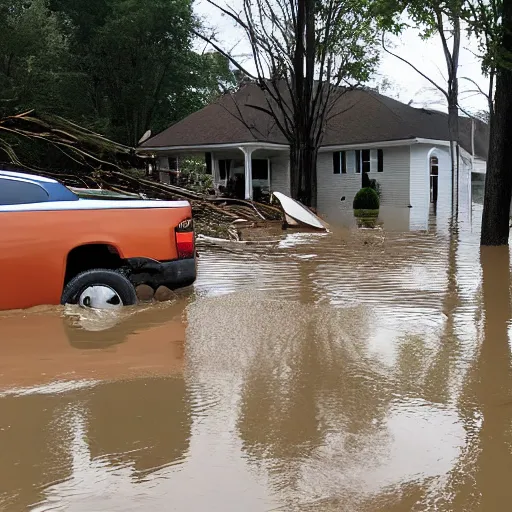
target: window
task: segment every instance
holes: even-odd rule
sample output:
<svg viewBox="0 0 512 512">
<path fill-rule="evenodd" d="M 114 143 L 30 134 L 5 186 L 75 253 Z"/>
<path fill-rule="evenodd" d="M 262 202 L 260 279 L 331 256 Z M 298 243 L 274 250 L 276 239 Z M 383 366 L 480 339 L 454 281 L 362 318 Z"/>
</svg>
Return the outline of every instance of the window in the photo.
<svg viewBox="0 0 512 512">
<path fill-rule="evenodd" d="M 352 150 L 351 151 L 347 151 L 345 152 L 346 158 L 346 162 L 347 172 L 351 174 L 355 172 L 356 166 L 356 152 Z"/>
<path fill-rule="evenodd" d="M 371 154 L 370 150 L 361 150 L 362 169 L 364 173 L 369 173 L 371 170 Z"/>
<path fill-rule="evenodd" d="M 333 174 L 346 174 L 347 170 L 347 164 L 346 155 L 345 151 L 341 151 L 339 152 L 334 152 L 333 155 Z"/>
<path fill-rule="evenodd" d="M 220 160 L 218 161 L 219 175 L 219 179 L 221 180 L 225 180 L 229 176 L 230 166 L 230 160 Z"/>
<path fill-rule="evenodd" d="M 383 172 L 383 149 L 377 150 L 355 150 L 355 159 L 356 173 L 368 173 L 377 171 L 378 172 Z"/>
<path fill-rule="evenodd" d="M 37 184 L 12 178 L 0 177 L 0 205 L 30 204 L 31 203 L 45 202 L 49 200 L 49 196 L 46 190 Z"/>
<path fill-rule="evenodd" d="M 431 172 L 429 173 L 432 175 L 438 175 L 438 159 L 436 156 L 432 156 L 430 160 L 430 168 Z"/>
<path fill-rule="evenodd" d="M 340 174 L 341 170 L 340 159 L 341 152 L 333 152 L 333 174 Z"/>
<path fill-rule="evenodd" d="M 252 176 L 253 180 L 268 180 L 268 159 L 252 159 Z"/>
</svg>

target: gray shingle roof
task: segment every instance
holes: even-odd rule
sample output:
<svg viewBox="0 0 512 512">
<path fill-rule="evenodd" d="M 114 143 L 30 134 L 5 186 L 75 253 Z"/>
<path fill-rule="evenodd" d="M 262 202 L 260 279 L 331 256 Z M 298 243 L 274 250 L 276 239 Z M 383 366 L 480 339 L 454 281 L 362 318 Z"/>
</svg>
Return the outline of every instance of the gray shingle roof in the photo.
<svg viewBox="0 0 512 512">
<path fill-rule="evenodd" d="M 327 146 L 391 141 L 418 138 L 441 140 L 449 140 L 447 113 L 412 107 L 390 98 L 369 90 L 358 89 L 349 91 L 341 96 L 332 112 L 327 126 L 322 145 Z M 266 108 L 266 102 L 264 94 L 259 87 L 252 83 L 244 86 L 232 96 L 228 94 L 199 111 L 194 113 L 143 143 L 140 148 L 182 147 L 251 142 L 260 142 L 286 144 L 287 140 L 281 132 L 273 119 L 267 114 L 251 107 L 251 104 Z M 480 121 L 476 121 L 475 130 L 475 155 L 487 158 L 489 126 Z M 460 144 L 466 151 L 471 152 L 471 122 L 469 118 L 460 117 Z"/>
</svg>

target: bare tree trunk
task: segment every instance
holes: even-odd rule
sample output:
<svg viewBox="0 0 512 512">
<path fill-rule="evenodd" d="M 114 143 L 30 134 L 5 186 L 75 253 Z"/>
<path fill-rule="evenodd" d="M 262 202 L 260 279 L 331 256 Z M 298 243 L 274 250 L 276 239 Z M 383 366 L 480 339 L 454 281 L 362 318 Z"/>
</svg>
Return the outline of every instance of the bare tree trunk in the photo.
<svg viewBox="0 0 512 512">
<path fill-rule="evenodd" d="M 502 24 L 503 28 L 503 37 L 500 52 L 502 58 L 505 62 L 496 69 L 495 109 L 491 117 L 491 123 L 489 147 L 489 155 L 486 174 L 483 216 L 482 220 L 481 245 L 508 245 L 509 231 L 510 208 L 512 192 L 512 170 L 508 154 L 512 141 L 512 96 L 510 92 L 512 88 L 512 69 L 510 55 L 512 51 L 512 2 L 503 2 Z"/>
<path fill-rule="evenodd" d="M 453 41 L 451 53 L 448 44 L 444 31 L 442 14 L 438 11 L 437 15 L 438 19 L 438 28 L 443 45 L 448 73 L 448 119 L 450 142 L 452 169 L 452 213 L 456 218 L 458 214 L 459 159 L 459 125 L 458 70 L 461 38 L 460 17 L 460 13 L 457 8 L 450 16 L 451 22 L 453 26 Z"/>
<path fill-rule="evenodd" d="M 316 170 L 317 162 L 317 150 L 313 144 L 304 143 L 300 144 L 292 144 L 290 150 L 290 167 L 291 189 L 292 197 L 300 201 L 307 206 L 314 208 L 317 206 L 317 174 Z"/>
<path fill-rule="evenodd" d="M 512 145 L 512 96 L 510 92 L 512 88 L 512 70 L 502 68 L 498 72 L 496 83 L 495 108 L 491 122 L 489 149 L 489 156 L 487 166 L 481 236 L 481 245 L 488 245 L 495 246 L 508 244 L 509 236 L 509 222 L 512 191 L 512 169 L 508 155 L 509 149 Z"/>
<path fill-rule="evenodd" d="M 298 0 L 297 17 L 297 35 L 294 56 L 294 74 L 292 78 L 292 87 L 296 102 L 303 107 L 295 109 L 294 116 L 295 139 L 291 141 L 290 149 L 291 192 L 293 197 L 308 206 L 316 207 L 316 173 L 317 145 L 314 141 L 312 117 L 318 114 L 313 107 L 313 94 L 316 52 L 315 29 L 315 2 L 311 0 Z"/>
<path fill-rule="evenodd" d="M 453 103 L 449 108 L 448 122 L 449 124 L 450 148 L 450 152 L 452 168 L 452 214 L 457 216 L 458 212 L 458 196 L 459 174 L 459 146 L 458 142 L 459 134 L 459 120 L 457 103 L 456 102 L 454 107 Z M 455 96 L 455 101 L 458 103 L 457 92 Z"/>
</svg>

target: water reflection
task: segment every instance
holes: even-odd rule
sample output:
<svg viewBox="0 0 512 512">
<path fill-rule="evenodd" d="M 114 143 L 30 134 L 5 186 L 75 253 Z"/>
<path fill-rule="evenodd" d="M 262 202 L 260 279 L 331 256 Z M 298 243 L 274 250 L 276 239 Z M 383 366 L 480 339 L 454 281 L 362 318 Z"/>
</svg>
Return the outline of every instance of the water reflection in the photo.
<svg viewBox="0 0 512 512">
<path fill-rule="evenodd" d="M 22 398 L 8 397 L 0 398 L 0 448 L 1 452 L 0 475 L 0 509 L 5 510 L 26 510 L 41 499 L 44 494 L 43 487 L 64 481 L 72 476 L 72 456 L 70 448 L 72 433 L 68 427 L 65 413 L 68 399 L 63 400 L 52 396 L 32 396 Z"/>
<path fill-rule="evenodd" d="M 512 490 L 509 485 L 512 465 L 511 449 L 512 437 L 512 381 L 510 343 L 508 334 L 511 316 L 510 291 L 510 259 L 508 247 L 481 248 L 483 312 L 483 335 L 478 356 L 468 378 L 466 390 L 461 401 L 463 407 L 472 411 L 475 430 L 471 438 L 475 455 L 473 470 L 474 482 L 468 497 L 479 503 L 479 510 L 499 510 L 512 500 Z"/>
<path fill-rule="evenodd" d="M 66 310 L 45 309 L 28 313 L 2 313 L 0 320 L 0 396 L 7 394 L 25 394 L 33 392 L 48 392 L 71 389 L 106 379 L 124 379 L 143 374 L 150 375 L 168 375 L 183 369 L 186 320 L 185 308 L 189 301 L 184 299 L 168 305 L 136 310 L 128 310 L 119 315 L 115 313 L 104 325 L 96 314 L 76 309 Z"/>
<path fill-rule="evenodd" d="M 48 510 L 54 504 L 59 507 L 77 507 L 81 500 L 85 502 L 108 481 L 107 489 L 101 500 L 108 500 L 111 479 L 110 472 L 123 470 L 128 480 L 134 483 L 143 481 L 150 475 L 184 459 L 188 450 L 191 425 L 190 405 L 183 375 L 184 301 L 169 306 L 130 314 L 104 331 L 77 331 L 80 349 L 76 349 L 75 324 L 60 311 L 33 312 L 26 320 L 17 315 L 4 314 L 0 319 L 0 331 L 6 335 L 0 346 L 0 449 L 2 456 L 0 467 L 0 509 L 5 510 L 26 510 L 40 502 L 42 510 Z M 118 345 L 111 345 L 113 332 L 117 332 Z M 101 346 L 101 336 L 106 343 Z"/>
<path fill-rule="evenodd" d="M 112 487 L 113 471 L 118 471 L 134 484 L 162 469 L 183 460 L 188 450 L 191 424 L 190 404 L 187 399 L 183 377 L 142 379 L 131 382 L 114 382 L 101 384 L 97 387 L 54 396 L 40 395 L 0 398 L 1 440 L 2 462 L 0 466 L 2 489 L 0 496 L 0 507 L 5 510 L 26 510 L 31 506 L 45 502 L 49 504 L 56 500 L 60 507 L 76 506 L 82 500 L 89 500 L 98 491 L 97 484 L 108 483 Z M 108 500 L 110 490 L 101 498 Z"/>
</svg>

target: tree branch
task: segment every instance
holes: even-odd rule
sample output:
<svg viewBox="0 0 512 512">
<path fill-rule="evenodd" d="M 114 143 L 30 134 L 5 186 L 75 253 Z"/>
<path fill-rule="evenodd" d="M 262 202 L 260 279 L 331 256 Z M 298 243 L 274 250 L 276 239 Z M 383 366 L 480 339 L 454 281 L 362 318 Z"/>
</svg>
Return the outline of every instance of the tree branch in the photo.
<svg viewBox="0 0 512 512">
<path fill-rule="evenodd" d="M 382 46 L 385 52 L 393 56 L 406 64 L 416 71 L 416 72 L 430 83 L 444 95 L 447 100 L 449 100 L 449 96 L 447 91 L 440 86 L 424 73 L 420 71 L 417 67 L 404 58 L 390 51 L 385 45 L 384 34 L 382 36 Z"/>
<path fill-rule="evenodd" d="M 195 29 L 193 29 L 192 33 L 201 39 L 209 44 L 217 51 L 226 58 L 238 69 L 247 76 L 255 80 L 258 78 L 252 74 L 235 59 L 221 48 L 221 47 Z"/>
</svg>

